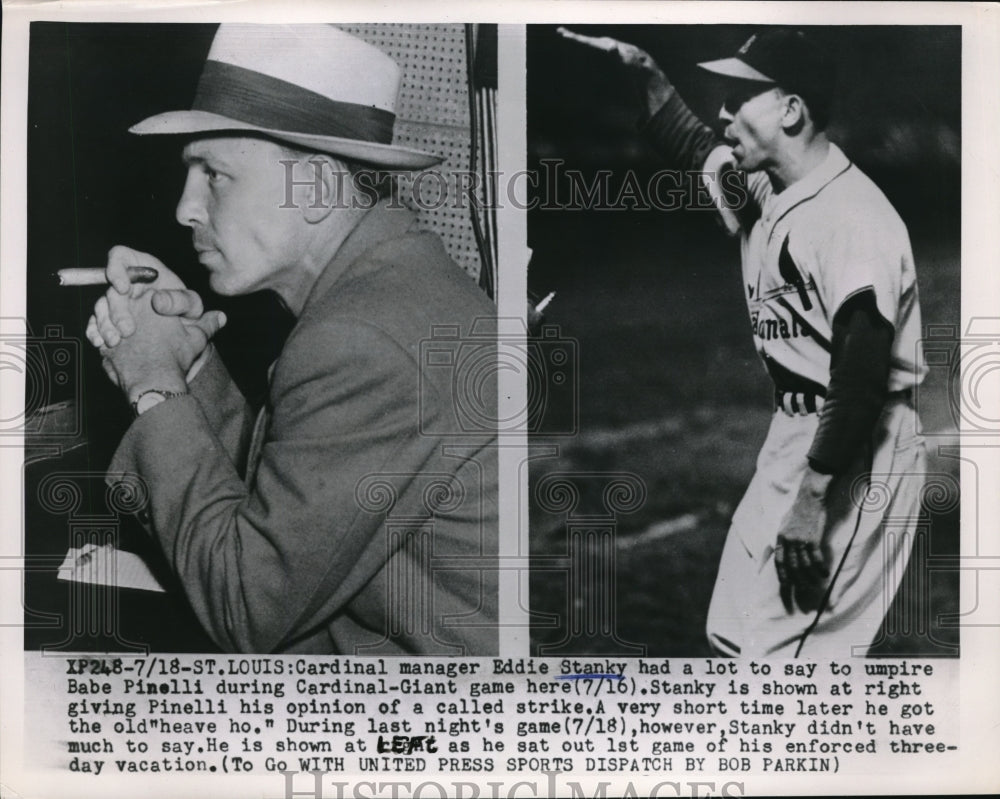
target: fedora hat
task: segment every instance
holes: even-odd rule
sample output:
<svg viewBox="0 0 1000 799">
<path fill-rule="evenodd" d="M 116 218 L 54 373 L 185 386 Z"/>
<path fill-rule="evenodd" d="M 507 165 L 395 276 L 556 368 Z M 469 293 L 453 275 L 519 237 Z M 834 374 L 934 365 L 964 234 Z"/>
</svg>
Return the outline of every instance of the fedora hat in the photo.
<svg viewBox="0 0 1000 799">
<path fill-rule="evenodd" d="M 306 149 L 389 168 L 422 169 L 443 160 L 433 154 L 392 144 L 401 71 L 395 62 L 379 49 L 331 25 L 287 25 L 221 24 L 213 40 L 191 109 L 165 112 L 145 119 L 128 129 L 137 135 L 242 132 L 261 134 Z"/>
</svg>

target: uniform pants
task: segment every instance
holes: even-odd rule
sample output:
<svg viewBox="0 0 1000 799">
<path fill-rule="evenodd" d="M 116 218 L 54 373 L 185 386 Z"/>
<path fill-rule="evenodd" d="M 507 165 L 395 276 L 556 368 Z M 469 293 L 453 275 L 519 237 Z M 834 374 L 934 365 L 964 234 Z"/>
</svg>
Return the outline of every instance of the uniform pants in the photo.
<svg viewBox="0 0 1000 799">
<path fill-rule="evenodd" d="M 776 410 L 752 480 L 734 515 L 723 552 L 708 615 L 707 630 L 710 643 L 719 654 L 731 656 L 838 658 L 865 655 L 895 594 L 909 558 L 918 521 L 927 459 L 912 406 L 905 400 L 890 400 L 880 417 L 869 445 L 847 471 L 832 480 L 826 501 L 826 536 L 830 560 L 830 578 L 802 607 L 782 596 L 774 562 L 774 546 L 781 524 L 793 502 L 807 466 L 806 457 L 818 425 L 818 414 L 792 415 Z"/>
</svg>

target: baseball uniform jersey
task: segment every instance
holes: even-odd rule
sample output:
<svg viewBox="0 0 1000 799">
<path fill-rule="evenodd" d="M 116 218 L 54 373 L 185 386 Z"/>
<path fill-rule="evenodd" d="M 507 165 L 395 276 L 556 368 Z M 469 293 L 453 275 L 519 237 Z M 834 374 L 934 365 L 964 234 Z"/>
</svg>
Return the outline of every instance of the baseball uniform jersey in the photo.
<svg viewBox="0 0 1000 799">
<path fill-rule="evenodd" d="M 867 649 L 896 590 L 910 553 L 925 465 L 923 447 L 908 393 L 926 374 L 920 343 L 921 324 L 914 265 L 906 227 L 881 191 L 832 143 L 824 163 L 777 195 L 764 172 L 747 176 L 747 206 L 738 212 L 720 209 L 729 229 L 741 232 L 742 275 L 756 350 L 776 385 L 776 411 L 750 485 L 733 518 L 709 611 L 708 632 L 712 645 L 724 655 L 846 656 Z M 887 400 L 869 441 L 833 479 L 827 497 L 825 542 L 831 557 L 831 579 L 812 603 L 791 603 L 782 593 L 773 561 L 776 536 L 792 505 L 808 465 L 830 379 L 834 317 L 847 301 L 866 292 L 872 298 L 878 314 L 893 327 Z M 717 147 L 706 160 L 706 173 L 724 169 L 731 155 L 727 147 Z"/>
</svg>

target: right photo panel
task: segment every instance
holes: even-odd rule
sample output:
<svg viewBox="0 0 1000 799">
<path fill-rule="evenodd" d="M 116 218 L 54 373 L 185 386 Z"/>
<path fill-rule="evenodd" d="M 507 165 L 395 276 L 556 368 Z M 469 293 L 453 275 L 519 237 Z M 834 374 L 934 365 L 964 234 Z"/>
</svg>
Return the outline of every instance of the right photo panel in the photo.
<svg viewBox="0 0 1000 799">
<path fill-rule="evenodd" d="M 533 427 L 529 484 L 531 555 L 531 654 L 666 657 L 958 657 L 959 553 L 959 398 L 953 395 L 961 335 L 960 298 L 962 32 L 959 26 L 566 25 L 527 27 L 529 320 L 547 407 Z"/>
</svg>

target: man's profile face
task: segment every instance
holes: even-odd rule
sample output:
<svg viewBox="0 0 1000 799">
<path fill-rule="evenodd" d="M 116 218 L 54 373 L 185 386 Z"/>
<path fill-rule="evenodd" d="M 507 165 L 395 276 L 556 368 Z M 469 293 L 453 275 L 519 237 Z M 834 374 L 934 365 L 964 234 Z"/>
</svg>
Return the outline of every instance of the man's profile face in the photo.
<svg viewBox="0 0 1000 799">
<path fill-rule="evenodd" d="M 295 281 L 301 237 L 301 216 L 295 208 L 281 208 L 284 195 L 283 151 L 276 143 L 256 138 L 212 137 L 192 141 L 185 146 L 182 157 L 187 169 L 185 187 L 176 209 L 177 221 L 192 229 L 193 244 L 200 262 L 208 270 L 210 287 L 219 295 L 239 295 L 266 288 L 278 289 Z"/>
<path fill-rule="evenodd" d="M 751 83 L 747 86 L 734 87 L 719 114 L 721 120 L 727 123 L 724 133 L 727 143 L 732 145 L 736 168 L 750 171 L 759 170 L 771 163 L 780 141 L 785 103 L 785 94 L 777 87 Z"/>
</svg>

